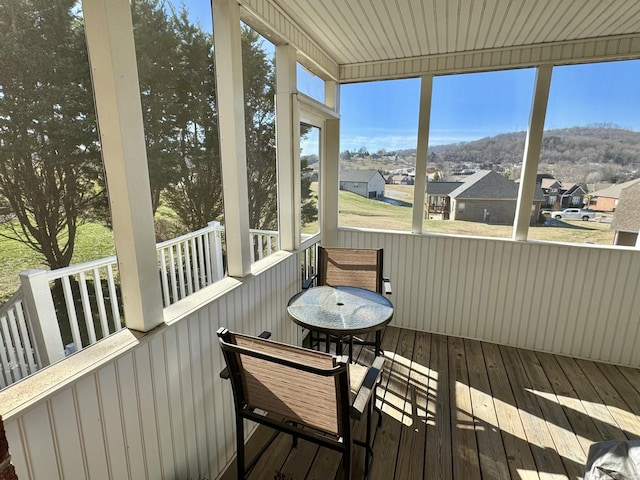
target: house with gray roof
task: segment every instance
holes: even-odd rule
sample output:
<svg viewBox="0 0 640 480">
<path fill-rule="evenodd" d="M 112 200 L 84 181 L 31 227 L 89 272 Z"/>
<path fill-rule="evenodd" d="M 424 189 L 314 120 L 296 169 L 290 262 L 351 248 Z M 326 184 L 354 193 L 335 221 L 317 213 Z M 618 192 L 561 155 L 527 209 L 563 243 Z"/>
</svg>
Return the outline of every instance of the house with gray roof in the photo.
<svg viewBox="0 0 640 480">
<path fill-rule="evenodd" d="M 622 191 L 628 187 L 640 182 L 640 178 L 619 184 L 615 184 L 607 188 L 590 193 L 590 208 L 601 211 L 616 211 Z"/>
<path fill-rule="evenodd" d="M 383 198 L 385 193 L 385 178 L 376 170 L 347 170 L 340 172 L 340 190 L 344 190 L 352 192 L 362 196 L 366 198 L 377 199 Z"/>
<path fill-rule="evenodd" d="M 638 233 L 640 230 L 640 182 L 636 182 L 631 185 L 621 190 L 616 210 L 611 225 L 611 229 L 615 230 L 614 245 L 629 246 L 636 246 L 638 239 Z"/>
<path fill-rule="evenodd" d="M 491 170 L 481 170 L 470 176 L 448 194 L 450 203 L 449 214 L 451 219 L 478 222 L 483 222 L 497 224 L 510 224 L 514 222 L 519 185 L 515 182 Z M 540 212 L 540 208 L 544 198 L 541 187 L 537 183 L 531 215 L 531 225 L 536 223 Z"/>
</svg>

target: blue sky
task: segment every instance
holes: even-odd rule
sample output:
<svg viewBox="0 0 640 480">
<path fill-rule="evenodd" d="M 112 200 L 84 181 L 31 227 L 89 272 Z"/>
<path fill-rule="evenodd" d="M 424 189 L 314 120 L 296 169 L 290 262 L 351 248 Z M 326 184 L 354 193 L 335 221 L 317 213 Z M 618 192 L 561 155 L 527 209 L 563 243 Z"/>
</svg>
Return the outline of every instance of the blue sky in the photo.
<svg viewBox="0 0 640 480">
<path fill-rule="evenodd" d="M 436 145 L 468 141 L 507 132 L 527 130 L 536 71 L 532 68 L 508 71 L 434 77 L 430 131 L 430 145 Z M 545 126 L 548 129 L 588 125 L 598 123 L 609 123 L 640 131 L 640 61 L 630 61 L 554 67 Z M 341 89 L 341 149 L 355 150 L 365 145 L 370 152 L 381 149 L 416 148 L 420 79 L 408 79 L 345 85 Z"/>
<path fill-rule="evenodd" d="M 434 78 L 429 139 L 431 145 L 463 142 L 507 132 L 527 130 L 536 69 L 521 69 L 509 71 L 440 76 Z M 598 123 L 609 123 L 640 131 L 640 60 L 554 67 L 551 88 L 545 125 L 546 129 L 588 125 Z M 341 150 L 356 150 L 364 146 L 371 152 L 416 147 L 420 82 L 418 78 L 343 85 L 341 89 Z M 205 31 L 211 31 L 211 14 L 209 3 L 198 0 L 185 0 L 192 19 L 200 21 Z M 321 83 L 299 68 L 299 89 L 322 101 L 324 91 Z M 180 5 L 179 0 L 174 0 L 174 5 Z"/>
</svg>

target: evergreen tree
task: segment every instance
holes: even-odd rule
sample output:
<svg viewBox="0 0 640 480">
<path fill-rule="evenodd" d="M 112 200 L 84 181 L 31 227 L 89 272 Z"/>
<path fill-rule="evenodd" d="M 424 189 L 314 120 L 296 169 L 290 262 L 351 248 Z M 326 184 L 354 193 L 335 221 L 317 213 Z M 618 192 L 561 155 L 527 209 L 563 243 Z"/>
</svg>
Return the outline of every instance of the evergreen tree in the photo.
<svg viewBox="0 0 640 480">
<path fill-rule="evenodd" d="M 10 224 L 13 232 L 7 236 L 22 242 L 41 254 L 52 269 L 68 266 L 73 253 L 77 226 L 83 211 L 87 210 L 101 193 L 96 183 L 102 172 L 89 69 L 82 22 L 75 13 L 76 0 L 59 0 L 53 3 L 45 0 L 4 0 L 0 5 L 0 130 L 0 194 L 6 198 L 18 220 Z"/>
</svg>

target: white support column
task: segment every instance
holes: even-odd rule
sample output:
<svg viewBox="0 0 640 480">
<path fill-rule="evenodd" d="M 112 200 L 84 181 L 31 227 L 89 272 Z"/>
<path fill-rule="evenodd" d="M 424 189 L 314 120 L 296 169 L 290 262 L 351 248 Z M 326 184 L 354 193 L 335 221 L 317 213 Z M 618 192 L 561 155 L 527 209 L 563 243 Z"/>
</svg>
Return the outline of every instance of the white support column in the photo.
<svg viewBox="0 0 640 480">
<path fill-rule="evenodd" d="M 164 322 L 160 282 L 155 245 L 155 237 L 140 94 L 134 43 L 130 4 L 128 0 L 83 0 L 83 8 L 86 34 L 104 164 L 109 192 L 114 236 L 122 288 L 126 323 L 129 328 L 142 331 L 148 331 Z"/>
<path fill-rule="evenodd" d="M 299 150 L 299 135 L 294 135 L 299 129 L 298 121 L 294 119 L 294 95 L 297 91 L 296 52 L 295 48 L 290 45 L 278 45 L 275 52 L 276 60 L 276 129 L 278 202 L 280 249 L 292 251 L 298 249 L 300 244 L 300 173 Z M 293 160 L 298 159 L 297 163 Z"/>
<path fill-rule="evenodd" d="M 64 358 L 65 352 L 59 325 L 50 287 L 47 272 L 42 270 L 30 270 L 19 274 L 28 314 L 28 321 L 40 369 Z"/>
<path fill-rule="evenodd" d="M 338 222 L 339 194 L 339 133 L 340 123 L 339 119 L 326 119 L 321 148 L 324 148 L 324 153 L 320 157 L 325 161 L 321 163 L 321 170 L 320 177 L 321 181 L 319 198 L 320 202 L 320 215 L 319 222 L 321 230 L 321 241 L 324 246 L 337 246 L 338 238 L 337 232 Z"/>
<path fill-rule="evenodd" d="M 420 105 L 419 110 L 418 138 L 417 143 L 415 180 L 414 189 L 414 202 L 412 214 L 412 233 L 421 234 L 423 227 L 423 215 L 425 199 L 425 193 L 428 186 L 426 180 L 429 136 L 432 92 L 433 76 L 428 75 L 421 77 Z"/>
<path fill-rule="evenodd" d="M 526 241 L 528 232 L 535 190 L 535 181 L 537 173 L 549 93 L 552 71 L 552 65 L 538 66 L 536 77 L 528 130 L 526 138 L 517 204 L 513 235 L 513 240 Z"/>
<path fill-rule="evenodd" d="M 245 127 L 240 18 L 238 2 L 230 0 L 213 0 L 213 25 L 215 44 L 215 58 L 220 137 L 220 143 L 223 185 L 225 231 L 229 276 L 240 277 L 249 275 L 251 266 L 251 249 L 249 228 L 248 193 Z"/>
<path fill-rule="evenodd" d="M 339 85 L 334 81 L 330 80 L 324 82 L 325 88 L 325 100 L 324 102 L 326 106 L 339 113 L 340 101 L 340 96 Z"/>
</svg>

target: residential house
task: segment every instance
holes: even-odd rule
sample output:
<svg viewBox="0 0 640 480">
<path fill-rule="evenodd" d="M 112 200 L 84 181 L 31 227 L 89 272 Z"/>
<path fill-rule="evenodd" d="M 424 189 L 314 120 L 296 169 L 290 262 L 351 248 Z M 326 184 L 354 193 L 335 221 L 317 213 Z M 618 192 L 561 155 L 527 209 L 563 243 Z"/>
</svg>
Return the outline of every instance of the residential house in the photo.
<svg viewBox="0 0 640 480">
<path fill-rule="evenodd" d="M 414 185 L 414 178 L 407 174 L 393 174 L 388 177 L 388 184 L 401 185 Z"/>
<path fill-rule="evenodd" d="M 638 237 L 640 230 L 640 182 L 635 182 L 621 190 L 614 216 L 610 227 L 615 231 L 615 235 L 614 244 L 624 246 L 636 246 L 638 243 Z"/>
<path fill-rule="evenodd" d="M 348 170 L 340 172 L 340 189 L 361 195 L 366 198 L 379 199 L 384 197 L 385 187 L 386 182 L 383 176 L 376 170 Z"/>
<path fill-rule="evenodd" d="M 0 408 L 12 461 L 21 480 L 89 478 L 174 479 L 219 479 L 235 458 L 234 413 L 230 385 L 219 377 L 223 363 L 215 332 L 221 326 L 253 335 L 268 329 L 278 341 L 299 344 L 302 332 L 287 318 L 286 302 L 302 288 L 301 264 L 318 242 L 325 246 L 384 248 L 385 275 L 392 273 L 394 313 L 392 333 L 402 329 L 402 336 L 383 336 L 389 392 L 376 398 L 385 418 L 375 437 L 372 471 L 378 477 L 396 480 L 409 478 L 404 469 L 414 467 L 419 478 L 581 478 L 590 445 L 604 439 L 640 438 L 639 374 L 640 249 L 528 241 L 529 223 L 535 191 L 536 166 L 554 69 L 640 59 L 640 1 L 560 0 L 552 3 L 504 0 L 467 2 L 410 0 L 357 2 L 319 2 L 315 0 L 213 0 L 198 7 L 213 7 L 215 71 L 225 214 L 226 277 L 163 309 L 157 258 L 131 12 L 130 0 L 83 0 L 82 11 L 109 195 L 112 200 L 113 229 L 122 283 L 126 328 L 71 356 L 44 364 L 42 370 L 0 391 Z M 529 111 L 521 187 L 518 191 L 490 176 L 485 186 L 495 185 L 510 207 L 498 208 L 473 184 L 452 191 L 457 219 L 470 213 L 502 221 L 515 216 L 511 240 L 423 232 L 423 211 L 431 97 L 438 95 L 434 80 L 462 74 L 535 70 L 534 102 L 526 92 Z M 360 82 L 381 82 L 409 78 L 419 80 L 419 141 L 412 232 L 339 226 L 340 86 Z M 273 254 L 252 263 L 247 188 L 247 168 L 241 48 L 241 20 L 274 42 L 277 69 L 278 247 Z M 307 239 L 300 234 L 300 138 L 296 136 L 301 120 L 320 129 L 319 233 Z M 266 458 L 276 475 L 292 477 L 289 458 L 314 460 L 309 478 L 336 478 L 333 457 L 300 448 L 287 457 L 290 440 L 281 436 L 273 444 L 285 453 Z M 297 62 L 323 81 L 322 100 L 311 100 L 299 91 Z M 0 478 L 10 469 L 5 439 L 1 439 Z M 513 387 L 495 381 L 514 379 Z"/>
<path fill-rule="evenodd" d="M 617 184 L 600 190 L 594 191 L 589 194 L 590 199 L 589 203 L 589 207 L 595 210 L 610 212 L 616 211 L 620 197 L 622 191 L 626 188 L 640 182 L 640 178 L 626 182 Z"/>
<path fill-rule="evenodd" d="M 581 207 L 585 205 L 585 199 L 587 195 L 586 185 L 574 183 L 569 184 L 563 184 L 560 199 L 561 208 Z"/>
<path fill-rule="evenodd" d="M 584 205 L 587 192 L 585 185 L 572 183 L 565 184 L 549 174 L 538 174 L 535 181 L 540 185 L 544 198 L 541 207 L 556 210 L 572 207 L 580 207 Z"/>
<path fill-rule="evenodd" d="M 463 182 L 446 182 L 428 182 L 427 187 L 424 217 L 432 219 L 436 218 L 441 219 L 449 219 L 450 215 L 450 193 L 460 186 Z"/>
<path fill-rule="evenodd" d="M 519 185 L 505 177 L 492 170 L 482 170 L 470 176 L 448 194 L 450 201 L 450 219 L 499 224 L 509 224 L 514 222 Z M 536 224 L 543 199 L 541 189 L 537 188 L 533 203 L 534 207 L 531 211 L 530 224 Z"/>
</svg>

